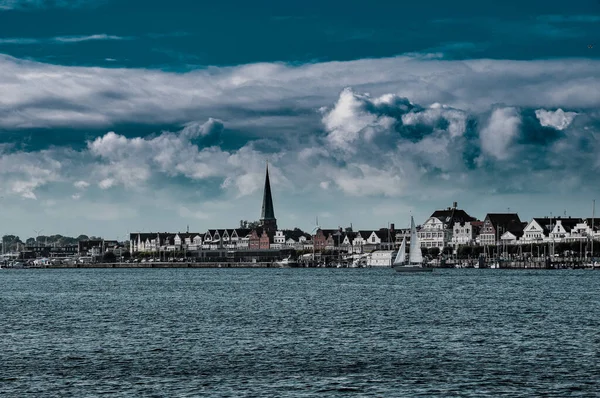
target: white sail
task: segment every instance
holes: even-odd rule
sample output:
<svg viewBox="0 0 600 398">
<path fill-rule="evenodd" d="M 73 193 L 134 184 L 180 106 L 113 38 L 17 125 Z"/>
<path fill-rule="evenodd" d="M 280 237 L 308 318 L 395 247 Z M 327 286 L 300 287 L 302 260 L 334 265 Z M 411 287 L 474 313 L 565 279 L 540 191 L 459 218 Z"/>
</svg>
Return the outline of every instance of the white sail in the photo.
<svg viewBox="0 0 600 398">
<path fill-rule="evenodd" d="M 420 243 L 416 229 L 413 217 L 411 215 L 411 238 L 410 245 L 409 264 L 422 264 L 423 260 Z"/>
<path fill-rule="evenodd" d="M 405 262 L 406 250 L 406 238 L 403 238 L 403 240 L 393 263 L 393 265 L 401 265 Z"/>
</svg>

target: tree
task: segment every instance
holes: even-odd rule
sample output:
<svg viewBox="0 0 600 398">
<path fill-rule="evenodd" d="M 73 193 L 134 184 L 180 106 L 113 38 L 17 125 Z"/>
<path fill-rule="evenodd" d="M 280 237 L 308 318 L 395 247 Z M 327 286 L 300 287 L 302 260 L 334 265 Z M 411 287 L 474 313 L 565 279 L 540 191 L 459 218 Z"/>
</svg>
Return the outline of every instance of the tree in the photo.
<svg viewBox="0 0 600 398">
<path fill-rule="evenodd" d="M 116 255 L 112 252 L 106 252 L 103 256 L 103 261 L 107 263 L 112 263 L 116 262 Z"/>
<path fill-rule="evenodd" d="M 432 247 L 428 249 L 428 254 L 434 257 L 435 257 L 439 256 L 440 252 L 440 249 L 437 247 Z"/>
<path fill-rule="evenodd" d="M 252 229 L 254 229 L 260 226 L 260 222 L 258 221 L 251 221 L 253 222 L 249 222 L 247 228 Z"/>
<path fill-rule="evenodd" d="M 462 257 L 466 257 L 470 256 L 473 252 L 473 248 L 470 246 L 460 246 L 458 252 L 458 254 Z"/>
<path fill-rule="evenodd" d="M 448 246 L 445 246 L 442 251 L 443 254 L 446 255 L 450 255 L 454 252 L 453 251 L 452 247 Z"/>
<path fill-rule="evenodd" d="M 124 251 L 122 255 L 122 257 L 126 260 L 130 259 L 131 257 L 131 253 L 128 251 Z"/>
</svg>

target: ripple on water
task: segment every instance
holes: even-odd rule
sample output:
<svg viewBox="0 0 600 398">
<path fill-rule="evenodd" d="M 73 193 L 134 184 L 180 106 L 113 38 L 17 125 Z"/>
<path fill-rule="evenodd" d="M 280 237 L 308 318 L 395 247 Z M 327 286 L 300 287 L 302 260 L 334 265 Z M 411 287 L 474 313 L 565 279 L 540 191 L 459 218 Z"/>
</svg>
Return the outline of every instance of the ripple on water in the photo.
<svg viewBox="0 0 600 398">
<path fill-rule="evenodd" d="M 189 396 L 208 395 L 231 396 L 450 396 L 594 396 L 600 389 L 596 375 L 600 375 L 600 303 L 599 299 L 600 273 L 577 271 L 438 270 L 432 275 L 398 275 L 388 269 L 341 270 L 319 269 L 179 269 L 99 270 L 3 270 L 0 282 L 0 357 L 1 361 L 0 394 L 7 396 L 39 395 L 82 396 L 105 394 L 113 396 Z"/>
</svg>

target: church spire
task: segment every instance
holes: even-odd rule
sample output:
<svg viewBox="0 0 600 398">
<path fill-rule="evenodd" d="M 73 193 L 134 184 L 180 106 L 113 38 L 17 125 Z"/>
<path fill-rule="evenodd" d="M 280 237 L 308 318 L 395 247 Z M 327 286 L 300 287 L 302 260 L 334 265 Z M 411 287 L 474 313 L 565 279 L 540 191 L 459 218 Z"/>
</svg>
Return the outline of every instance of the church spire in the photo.
<svg viewBox="0 0 600 398">
<path fill-rule="evenodd" d="M 264 223 L 265 220 L 275 220 L 272 196 L 271 192 L 269 176 L 268 167 L 268 163 L 267 161 L 266 171 L 266 175 L 264 188 L 262 209 L 261 216 L 261 223 Z"/>
<path fill-rule="evenodd" d="M 273 237 L 277 230 L 277 222 L 275 217 L 272 197 L 267 162 L 266 169 L 266 173 L 264 189 L 263 198 L 262 210 L 261 215 L 260 224 L 264 231 L 269 237 L 272 243 Z"/>
</svg>

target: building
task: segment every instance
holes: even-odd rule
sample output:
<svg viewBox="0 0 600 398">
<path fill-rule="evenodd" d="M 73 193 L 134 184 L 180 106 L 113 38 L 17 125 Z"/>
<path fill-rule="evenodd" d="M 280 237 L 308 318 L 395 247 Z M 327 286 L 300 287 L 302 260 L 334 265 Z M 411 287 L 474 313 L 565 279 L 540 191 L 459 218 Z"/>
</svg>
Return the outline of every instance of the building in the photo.
<svg viewBox="0 0 600 398">
<path fill-rule="evenodd" d="M 479 243 L 482 245 L 495 245 L 500 242 L 501 238 L 505 233 L 510 232 L 510 236 L 517 239 L 523 235 L 524 226 L 517 213 L 488 213 L 483 222 L 479 236 Z M 506 236 L 508 239 L 509 235 Z"/>
<path fill-rule="evenodd" d="M 454 202 L 453 207 L 449 207 L 444 210 L 436 210 L 426 221 L 421 227 L 418 233 L 419 239 L 423 248 L 429 248 L 436 247 L 442 250 L 445 246 L 451 246 L 453 234 L 453 228 L 457 223 L 462 224 L 476 220 L 463 210 L 457 208 L 457 202 Z"/>
<path fill-rule="evenodd" d="M 392 250 L 378 250 L 371 252 L 368 256 L 366 261 L 366 265 L 372 267 L 391 267 L 393 261 L 393 257 L 396 252 Z"/>
<path fill-rule="evenodd" d="M 272 248 L 277 249 L 289 248 L 297 250 L 304 250 L 305 246 L 307 242 L 311 242 L 311 238 L 310 234 L 308 234 L 297 228 L 293 230 L 277 230 L 274 238 L 274 242 L 271 246 Z"/>
<path fill-rule="evenodd" d="M 324 229 L 318 228 L 313 237 L 314 251 L 330 250 L 334 249 L 338 243 L 340 246 L 343 240 L 341 228 L 335 229 Z"/>
<path fill-rule="evenodd" d="M 522 239 L 522 243 L 539 243 L 548 241 L 557 242 L 561 242 L 585 240 L 591 232 L 591 228 L 587 229 L 587 223 L 583 220 L 579 218 L 563 217 L 546 217 L 542 218 L 534 218 L 528 223 L 524 229 Z"/>
<path fill-rule="evenodd" d="M 474 245 L 482 227 L 483 222 L 479 221 L 468 221 L 464 222 L 456 221 L 453 227 L 453 232 L 451 242 L 452 246 L 456 248 L 461 245 Z"/>
</svg>

